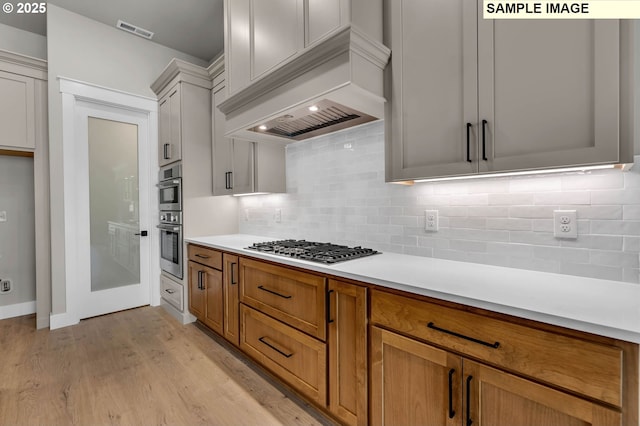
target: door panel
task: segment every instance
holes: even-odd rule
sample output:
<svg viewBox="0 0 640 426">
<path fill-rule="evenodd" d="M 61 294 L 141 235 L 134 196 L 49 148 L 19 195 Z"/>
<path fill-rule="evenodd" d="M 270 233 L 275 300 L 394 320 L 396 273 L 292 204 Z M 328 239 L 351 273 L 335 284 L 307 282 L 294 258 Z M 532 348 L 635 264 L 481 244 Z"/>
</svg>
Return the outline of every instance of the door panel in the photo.
<svg viewBox="0 0 640 426">
<path fill-rule="evenodd" d="M 464 384 L 471 376 L 469 393 L 471 404 L 469 413 L 474 425 L 509 426 L 536 426 L 543 425 L 588 426 L 621 425 L 621 414 L 616 411 L 576 397 L 465 359 L 464 364 Z M 466 412 L 467 399 L 465 396 L 465 421 L 467 421 Z"/>
<path fill-rule="evenodd" d="M 502 171 L 618 161 L 619 58 L 619 21 L 575 20 L 566 21 L 556 20 L 481 20 L 479 27 L 479 119 L 488 121 L 486 131 L 486 149 L 487 161 L 481 161 L 481 171 Z"/>
<path fill-rule="evenodd" d="M 420 177 L 472 174 L 477 172 L 476 150 L 477 136 L 477 67 L 476 44 L 477 14 L 474 2 L 460 0 L 450 1 L 436 1 L 401 0 L 387 2 L 385 10 L 385 42 L 392 50 L 391 66 L 386 69 L 387 116 L 391 118 L 391 151 L 391 180 L 408 179 Z M 473 126 L 469 128 L 469 149 L 467 150 L 467 122 Z"/>
<path fill-rule="evenodd" d="M 371 424 L 376 425 L 461 425 L 461 410 L 460 375 L 462 364 L 461 358 L 436 348 L 376 327 L 371 327 L 371 345 L 372 349 L 371 360 L 372 387 L 371 392 Z M 451 394 L 451 412 L 449 403 Z M 451 376 L 451 385 L 448 383 Z"/>
</svg>

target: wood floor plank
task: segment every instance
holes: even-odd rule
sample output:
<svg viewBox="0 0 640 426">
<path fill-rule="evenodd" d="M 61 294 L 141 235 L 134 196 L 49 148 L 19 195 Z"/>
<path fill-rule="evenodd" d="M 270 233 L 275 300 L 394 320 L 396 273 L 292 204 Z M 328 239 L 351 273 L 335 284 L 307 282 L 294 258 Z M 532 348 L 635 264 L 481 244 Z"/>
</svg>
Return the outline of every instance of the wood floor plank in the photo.
<svg viewBox="0 0 640 426">
<path fill-rule="evenodd" d="M 78 325 L 54 331 L 36 330 L 33 316 L 0 320 L 0 346 L 4 355 L 0 364 L 0 425 L 16 425 L 296 425 L 330 424 L 331 423 L 308 406 L 297 404 L 227 349 L 194 325 L 180 325 L 161 308 L 145 307 L 81 321 Z"/>
</svg>

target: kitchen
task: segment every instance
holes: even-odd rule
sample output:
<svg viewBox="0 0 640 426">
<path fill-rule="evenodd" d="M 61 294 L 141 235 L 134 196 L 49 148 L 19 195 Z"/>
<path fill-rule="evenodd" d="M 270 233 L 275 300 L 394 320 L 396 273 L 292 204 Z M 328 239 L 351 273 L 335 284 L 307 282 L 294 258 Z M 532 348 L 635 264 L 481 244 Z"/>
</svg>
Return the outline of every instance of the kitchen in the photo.
<svg viewBox="0 0 640 426">
<path fill-rule="evenodd" d="M 452 152 L 442 147 L 427 155 L 407 137 L 405 146 L 402 134 L 385 135 L 385 132 L 398 131 L 393 120 L 401 116 L 408 121 L 403 131 L 417 134 L 426 128 L 444 139 L 452 137 L 437 127 L 438 122 L 454 115 L 462 107 L 455 101 L 464 95 L 458 90 L 458 96 L 443 96 L 456 88 L 454 84 L 443 84 L 443 79 L 456 65 L 455 57 L 438 69 L 437 63 L 426 62 L 417 55 L 402 55 L 402 46 L 393 45 L 394 38 L 391 43 L 393 70 L 399 70 L 405 64 L 395 65 L 393 59 L 405 57 L 407 63 L 404 78 L 411 83 L 401 99 L 386 96 L 391 108 L 386 113 L 384 122 L 379 121 L 303 141 L 284 144 L 278 142 L 268 145 L 266 139 L 248 147 L 242 144 L 243 138 L 234 139 L 232 151 L 254 150 L 253 158 L 258 165 L 253 172 L 262 173 L 265 167 L 275 169 L 262 175 L 257 183 L 274 187 L 267 191 L 274 194 L 242 197 L 220 196 L 212 197 L 184 194 L 183 205 L 183 234 L 188 241 L 207 244 L 207 236 L 237 233 L 262 237 L 267 241 L 287 238 L 302 239 L 369 248 L 383 253 L 369 258 L 343 262 L 330 267 L 312 266 L 308 262 L 257 254 L 244 249 L 260 239 L 254 238 L 235 247 L 230 241 L 225 245 L 212 238 L 208 244 L 224 257 L 228 255 L 265 260 L 314 272 L 312 277 L 327 276 L 330 284 L 337 278 L 346 279 L 357 287 L 369 289 L 369 312 L 364 320 L 372 322 L 369 327 L 387 331 L 393 330 L 404 336 L 414 337 L 410 343 L 429 341 L 439 348 L 451 349 L 445 341 L 434 341 L 433 336 L 416 335 L 383 322 L 383 318 L 375 317 L 374 306 L 382 306 L 383 301 L 373 300 L 374 286 L 395 288 L 402 295 L 419 293 L 414 298 L 426 302 L 439 301 L 448 307 L 465 307 L 479 313 L 494 315 L 503 320 L 517 317 L 527 324 L 531 321 L 543 323 L 637 343 L 637 326 L 633 328 L 634 317 L 626 317 L 617 322 L 612 312 L 604 309 L 597 312 L 606 319 L 599 319 L 594 327 L 584 324 L 596 321 L 580 312 L 581 303 L 592 308 L 594 299 L 610 303 L 630 302 L 629 312 L 637 314 L 637 305 L 621 296 L 628 290 L 632 296 L 638 282 L 638 195 L 639 179 L 637 165 L 621 169 L 598 169 L 574 172 L 535 174 L 531 172 L 522 175 L 473 179 L 436 180 L 405 185 L 386 183 L 393 181 L 405 182 L 439 177 L 445 175 L 469 175 L 472 168 L 487 173 L 485 162 L 481 161 L 484 142 L 483 131 L 488 131 L 489 137 L 493 137 L 493 119 L 485 129 L 478 117 L 487 117 L 489 109 L 481 111 L 484 105 L 480 102 L 470 114 L 476 118 L 469 118 L 466 104 L 459 129 L 453 130 L 455 139 L 460 141 L 460 150 Z M 217 102 L 215 94 L 225 95 L 223 87 L 224 66 L 219 62 L 195 61 L 183 54 L 164 51 L 152 44 L 73 13 L 62 7 L 48 4 L 46 51 L 48 58 L 49 104 L 48 112 L 49 130 L 51 229 L 50 234 L 53 247 L 67 247 L 69 243 L 65 227 L 65 184 L 69 171 L 64 156 L 62 96 L 56 84 L 51 84 L 60 77 L 94 84 L 161 100 L 165 88 L 158 84 L 151 90 L 154 82 L 172 86 L 178 80 L 199 88 L 211 101 L 208 106 L 223 105 L 213 111 L 226 110 L 227 130 L 233 129 L 246 138 L 248 133 L 255 139 L 261 138 L 242 126 L 246 123 L 257 123 L 258 109 L 242 108 L 251 98 L 251 87 L 243 93 L 249 97 L 236 96 Z M 49 288 L 37 285 L 37 304 L 44 303 L 44 320 L 50 320 L 56 324 L 66 325 L 69 303 L 65 267 L 70 261 L 65 255 L 65 250 L 51 250 L 51 284 Z M 429 271 L 416 274 L 433 276 L 431 287 L 417 291 L 416 275 L 411 273 L 406 280 L 398 273 L 391 277 L 393 270 L 384 260 L 397 255 L 410 255 Z M 151 305 L 160 303 L 183 323 L 193 320 L 188 306 L 190 294 L 185 287 L 175 287 L 182 291 L 182 311 L 159 296 L 170 287 L 161 287 L 156 283 Z M 558 211 L 575 211 L 577 219 L 577 238 L 554 237 L 554 212 Z M 188 161 L 202 161 L 208 157 L 189 147 L 190 139 L 182 138 L 183 157 L 182 161 L 185 192 L 190 179 L 195 182 L 203 174 L 188 168 Z M 369 108 L 359 90 L 363 86 L 374 90 L 382 90 L 382 80 L 375 84 L 365 78 L 376 73 L 367 71 L 360 84 L 345 88 L 344 100 L 353 95 L 359 108 Z M 557 384 L 553 379 L 538 379 L 554 388 L 568 390 L 563 395 L 577 393 L 589 400 L 605 401 L 604 406 L 622 407 L 621 402 L 598 395 L 585 393 L 566 384 Z M 516 148 L 526 152 L 526 147 L 549 148 L 532 129 L 545 128 L 533 119 L 522 138 L 527 144 Z M 540 161 L 539 170 L 559 167 L 554 161 L 566 166 L 568 160 L 559 155 L 543 155 L 544 159 L 535 159 L 533 155 L 521 155 L 525 162 Z M 328 352 L 333 348 L 328 335 L 313 335 L 313 331 L 299 324 L 293 326 L 294 330 L 311 339 L 311 345 L 321 342 Z M 235 176 L 228 175 L 229 171 L 214 179 L 214 189 L 233 191 L 231 183 L 237 184 L 240 175 L 236 168 Z M 509 101 L 529 88 L 513 92 L 513 85 L 522 85 L 522 79 L 518 78 L 518 82 L 508 81 L 494 90 Z M 452 280 L 445 265 L 454 265 L 461 281 L 472 279 L 476 282 L 483 281 L 478 277 L 487 277 L 487 283 L 466 288 Z M 236 262 L 235 269 L 222 266 L 212 269 L 221 271 L 224 279 L 226 269 L 242 287 L 243 275 L 261 269 L 257 266 L 240 271 Z M 294 39 L 290 44 L 279 46 L 283 49 L 255 59 L 262 62 L 263 69 L 268 69 L 270 59 L 298 47 Z M 175 280 L 163 273 L 162 282 L 170 286 L 188 284 L 187 250 L 185 248 L 184 281 Z M 502 288 L 497 285 L 490 291 L 483 285 L 490 285 L 502 275 L 507 282 L 520 282 L 522 287 Z M 563 291 L 564 298 L 558 297 L 558 312 L 552 309 L 551 302 L 544 299 L 554 288 Z M 436 106 L 423 104 L 425 93 L 436 93 L 441 103 Z M 468 407 L 461 382 L 461 378 L 456 378 L 454 384 L 461 395 L 455 401 Z M 578 120 L 585 111 L 570 109 L 561 103 L 563 99 L 551 98 L 561 111 L 574 111 Z M 521 370 L 513 366 L 502 367 L 520 376 L 537 378 L 537 374 Z M 454 354 L 466 354 L 475 360 L 486 360 L 485 355 L 469 354 L 458 345 L 452 349 Z M 495 155 L 494 166 L 501 162 L 504 168 L 514 167 L 514 158 L 499 158 Z M 524 111 L 502 111 L 496 104 L 495 114 L 503 114 L 515 120 Z M 569 156 L 584 158 L 581 162 L 594 164 L 599 161 L 588 158 L 588 154 L 577 154 L 578 146 Z M 461 40 L 453 27 L 444 39 L 454 44 Z M 363 49 L 357 36 L 350 35 L 353 39 L 336 40 L 336 44 L 351 43 Z M 471 80 L 480 81 L 487 70 L 479 65 Z M 414 266 L 402 263 L 407 259 L 401 256 L 392 262 L 413 272 Z M 384 49 L 378 48 L 369 62 L 383 61 Z M 254 312 L 258 302 L 246 302 L 239 305 L 246 311 Z M 569 126 L 554 130 L 567 138 L 575 129 Z M 382 28 L 370 30 L 367 22 L 357 22 L 360 27 L 382 36 Z M 219 126 L 211 130 L 211 123 L 204 123 L 202 133 L 206 138 L 207 132 L 215 134 Z M 381 104 L 363 112 L 380 117 Z M 113 64 L 137 64 L 137 73 L 126 67 L 114 68 Z M 436 77 L 425 80 L 422 69 L 428 67 Z M 273 101 L 274 112 L 283 110 L 280 98 Z M 549 107 L 550 112 L 540 119 L 552 120 L 557 110 Z M 267 310 L 267 317 L 282 320 L 282 315 Z M 318 296 L 319 307 L 335 306 Z M 304 395 L 293 383 L 295 379 L 285 377 L 284 381 Z M 283 28 L 278 36 L 287 39 L 290 28 Z M 174 56 L 186 62 L 173 62 L 174 66 L 165 68 Z M 396 89 L 396 80 L 385 80 L 385 91 L 392 83 Z M 149 227 L 150 239 L 158 238 L 154 228 Z M 388 148 L 384 145 L 389 140 L 402 141 Z M 442 287 L 438 287 L 435 278 L 442 274 Z M 478 23 L 472 25 L 480 33 L 485 27 Z M 436 49 L 418 37 L 415 42 Z M 202 187 L 210 186 L 211 178 L 202 180 Z M 194 64 L 206 72 L 195 71 L 187 64 Z M 382 269 L 382 276 L 375 277 L 374 269 Z M 502 366 L 499 362 L 488 359 L 487 364 Z M 397 157 L 407 153 L 404 165 Z M 263 155 L 270 155 L 271 161 L 260 161 Z M 290 10 L 288 17 L 294 20 L 299 18 Z M 466 134 L 474 143 L 464 145 Z M 143 51 L 149 62 L 138 59 Z M 196 279 L 196 289 L 206 284 Z M 159 156 L 170 156 L 158 147 Z M 242 72 L 235 73 L 242 86 Z M 498 132 L 496 131 L 496 154 L 499 147 Z M 400 19 L 393 11 L 386 16 Z M 567 142 L 567 152 L 576 147 Z M 417 91 L 419 96 L 409 97 L 411 91 Z M 97 53 L 95 45 L 106 46 Z M 47 307 L 47 290 L 52 301 Z M 42 323 L 38 314 L 38 326 L 49 327 Z M 465 122 L 474 123 L 471 128 L 463 126 Z M 364 372 L 369 375 L 369 380 L 373 380 L 373 372 Z M 632 91 L 620 93 L 622 99 Z M 635 153 L 639 152 L 636 134 Z M 329 300 L 333 301 L 338 292 L 334 292 Z M 266 366 L 273 372 L 278 366 Z M 152 265 L 153 271 L 159 271 L 159 266 Z M 329 357 L 329 371 L 332 367 L 331 354 Z M 481 92 L 485 86 L 481 85 L 475 90 Z M 624 140 L 624 126 L 619 129 Z M 150 250 L 155 253 L 160 250 L 159 246 Z M 611 335 L 611 329 L 616 329 L 618 334 Z M 445 166 L 454 172 L 443 172 Z M 317 399 L 316 406 L 325 407 Z M 624 424 L 633 424 L 625 417 Z M 359 51 L 357 57 L 361 58 L 365 54 Z M 343 418 L 339 418 L 341 422 L 352 423 Z M 113 46 L 104 42 L 112 39 Z M 601 128 L 610 129 L 605 122 Z M 424 229 L 430 221 L 432 228 Z M 202 84 L 194 84 L 196 77 Z M 242 87 L 234 89 L 242 94 Z M 354 14 L 354 25 L 359 18 Z M 195 91 L 190 96 L 200 97 Z M 38 160 L 38 149 L 33 164 Z M 462 406 L 456 411 L 462 415 Z M 285 326 L 286 321 L 275 323 Z M 637 95 L 638 84 L 633 87 Z M 574 305 L 566 301 L 575 299 Z M 288 98 L 286 91 L 281 98 Z M 325 311 L 318 307 L 318 314 Z M 509 146 L 501 146 L 507 152 Z M 549 317 L 561 317 L 554 321 Z M 542 308 L 551 310 L 542 313 Z M 434 24 L 438 30 L 446 31 Z M 253 96 L 257 98 L 258 88 Z M 528 168 L 521 165 L 514 168 Z M 578 306 L 573 312 L 571 306 Z M 373 64 L 381 69 L 386 67 Z"/>
</svg>

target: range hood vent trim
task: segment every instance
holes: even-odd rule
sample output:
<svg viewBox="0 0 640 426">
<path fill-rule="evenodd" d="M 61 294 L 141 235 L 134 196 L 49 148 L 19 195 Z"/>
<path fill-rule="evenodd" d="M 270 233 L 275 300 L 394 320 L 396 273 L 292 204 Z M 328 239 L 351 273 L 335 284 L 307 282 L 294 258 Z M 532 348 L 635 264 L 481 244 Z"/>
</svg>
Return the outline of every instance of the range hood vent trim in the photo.
<svg viewBox="0 0 640 426">
<path fill-rule="evenodd" d="M 382 70 L 389 60 L 391 53 L 390 49 L 381 43 L 370 38 L 353 25 L 349 25 L 316 45 L 307 49 L 293 57 L 290 61 L 269 73 L 253 81 L 251 85 L 230 96 L 217 107 L 225 114 L 231 113 L 250 103 L 255 99 L 301 76 L 307 72 L 343 53 L 350 51 L 356 52 Z"/>
</svg>

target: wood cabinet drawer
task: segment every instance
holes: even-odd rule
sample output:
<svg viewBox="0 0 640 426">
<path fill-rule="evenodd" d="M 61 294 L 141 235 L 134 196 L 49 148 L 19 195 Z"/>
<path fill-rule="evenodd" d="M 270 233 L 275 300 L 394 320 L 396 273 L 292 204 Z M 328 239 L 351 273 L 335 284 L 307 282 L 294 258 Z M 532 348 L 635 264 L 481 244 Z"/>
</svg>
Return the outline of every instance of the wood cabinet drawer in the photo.
<svg viewBox="0 0 640 426">
<path fill-rule="evenodd" d="M 326 305 L 325 278 L 323 277 L 248 259 L 242 258 L 240 262 L 240 301 L 324 341 L 326 337 L 326 330 L 325 309 Z"/>
<path fill-rule="evenodd" d="M 561 387 L 620 407 L 622 403 L 622 349 L 536 329 L 480 315 L 435 304 L 373 290 L 371 296 L 371 322 L 432 343 L 468 356 L 535 379 L 542 382 Z"/>
<path fill-rule="evenodd" d="M 240 347 L 244 351 L 296 389 L 322 406 L 326 405 L 327 399 L 326 345 L 315 339 L 251 308 L 240 304 L 241 324 Z"/>
<path fill-rule="evenodd" d="M 183 311 L 183 286 L 180 284 L 162 275 L 160 276 L 161 292 L 161 297 L 166 301 L 178 309 L 178 310 Z"/>
<path fill-rule="evenodd" d="M 188 256 L 189 260 L 211 267 L 215 269 L 222 270 L 222 253 L 209 248 L 199 246 L 191 244 L 189 244 L 188 249 Z"/>
</svg>

